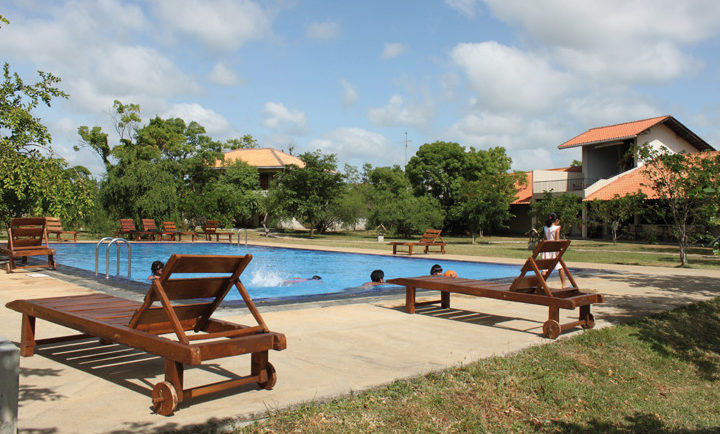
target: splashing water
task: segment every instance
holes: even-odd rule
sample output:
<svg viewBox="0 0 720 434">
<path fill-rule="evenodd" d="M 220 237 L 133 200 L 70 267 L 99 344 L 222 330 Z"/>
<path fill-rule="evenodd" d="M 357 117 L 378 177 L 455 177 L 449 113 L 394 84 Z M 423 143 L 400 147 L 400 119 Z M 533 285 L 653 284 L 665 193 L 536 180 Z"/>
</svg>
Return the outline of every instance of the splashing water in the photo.
<svg viewBox="0 0 720 434">
<path fill-rule="evenodd" d="M 263 266 L 253 271 L 250 276 L 250 285 L 257 287 L 273 287 L 282 286 L 288 278 L 277 271 L 266 266 Z"/>
</svg>

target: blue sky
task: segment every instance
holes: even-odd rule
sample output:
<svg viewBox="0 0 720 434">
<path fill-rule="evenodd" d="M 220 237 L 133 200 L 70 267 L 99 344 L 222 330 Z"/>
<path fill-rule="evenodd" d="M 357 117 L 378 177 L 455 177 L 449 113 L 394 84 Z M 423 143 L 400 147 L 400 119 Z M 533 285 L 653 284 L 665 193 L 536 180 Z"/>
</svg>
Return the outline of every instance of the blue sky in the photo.
<svg viewBox="0 0 720 434">
<path fill-rule="evenodd" d="M 670 114 L 717 148 L 720 137 L 720 25 L 720 3 L 715 0 L 613 0 L 593 1 L 559 0 L 315 1 L 287 0 L 250 1 L 246 0 L 64 1 L 2 0 L 0 13 L 12 22 L 0 30 L 0 58 L 30 82 L 38 69 L 59 75 L 70 100 L 56 100 L 50 110 L 38 111 L 52 131 L 54 149 L 73 164 L 82 164 L 101 175 L 101 161 L 88 150 L 72 151 L 79 141 L 76 132 L 80 125 L 100 125 L 117 142 L 110 115 L 113 100 L 140 104 L 144 118 L 177 116 L 203 124 L 213 138 L 226 139 L 251 133 L 264 147 L 337 153 L 339 163 L 384 165 L 405 164 L 405 131 L 409 140 L 408 157 L 422 144 L 442 140 L 482 149 L 505 146 L 516 170 L 560 167 L 580 158 L 578 150 L 558 150 L 556 146 L 589 128 Z"/>
</svg>

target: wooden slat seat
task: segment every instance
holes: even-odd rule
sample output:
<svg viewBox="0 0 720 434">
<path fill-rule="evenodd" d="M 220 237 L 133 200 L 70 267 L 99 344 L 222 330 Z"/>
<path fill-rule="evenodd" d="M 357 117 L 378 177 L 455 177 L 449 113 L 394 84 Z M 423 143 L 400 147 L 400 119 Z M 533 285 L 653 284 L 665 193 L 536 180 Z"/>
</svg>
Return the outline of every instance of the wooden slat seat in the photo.
<svg viewBox="0 0 720 434">
<path fill-rule="evenodd" d="M 14 269 L 36 268 L 40 267 L 45 268 L 56 269 L 54 258 L 55 250 L 49 247 L 46 226 L 46 219 L 41 217 L 30 217 L 28 218 L 13 218 L 7 230 L 8 234 L 8 241 L 6 245 L 0 247 L 0 252 L 8 256 L 8 261 L 6 265 L 6 272 L 11 273 Z M 31 265 L 27 265 L 27 258 L 31 256 L 45 256 L 46 254 L 48 258 L 48 262 L 44 264 Z M 16 259 L 20 258 L 23 265 L 16 265 Z"/>
<path fill-rule="evenodd" d="M 46 217 L 46 228 L 48 236 L 55 235 L 56 237 L 56 241 L 68 241 L 77 242 L 77 231 L 65 230 L 63 228 L 61 222 L 59 218 L 51 217 Z M 62 239 L 60 235 L 70 235 L 73 237 L 71 241 L 69 238 Z"/>
<path fill-rule="evenodd" d="M 590 304 L 604 302 L 603 294 L 581 292 L 562 258 L 570 244 L 570 240 L 552 240 L 540 242 L 522 267 L 520 275 L 510 284 L 443 276 L 427 276 L 390 279 L 388 283 L 406 286 L 406 304 L 405 309 L 407 313 L 415 313 L 415 306 L 439 303 L 442 308 L 450 308 L 450 293 L 456 293 L 547 306 L 549 310 L 549 318 L 543 325 L 543 335 L 555 339 L 561 332 L 577 326 L 591 329 L 594 325 L 594 318 L 590 311 Z M 547 278 L 559 262 L 571 283 L 572 288 L 552 289 L 547 285 Z M 441 291 L 441 299 L 417 303 L 415 297 L 417 288 Z M 559 319 L 559 308 L 572 310 L 580 307 L 579 320 L 560 324 Z M 545 252 L 555 253 L 555 257 L 551 259 L 538 259 L 538 255 Z"/>
<path fill-rule="evenodd" d="M 394 255 L 398 253 L 398 247 L 401 246 L 407 247 L 408 251 L 407 252 L 410 257 L 413 253 L 413 246 L 420 246 L 424 247 L 424 252 L 425 254 L 429 253 L 430 247 L 438 247 L 441 254 L 445 254 L 445 248 L 446 244 L 441 237 L 441 230 L 435 229 L 427 229 L 419 241 L 415 242 L 399 242 L 401 241 L 387 243 L 393 246 L 393 253 Z"/>
<path fill-rule="evenodd" d="M 219 242 L 221 237 L 227 237 L 228 242 L 232 243 L 232 233 L 224 232 L 218 232 L 219 221 L 215 220 L 208 220 L 203 226 L 203 230 L 197 234 L 200 235 L 204 235 L 207 241 L 211 241 L 214 234 L 217 242 Z"/>
<path fill-rule="evenodd" d="M 197 234 L 193 231 L 182 231 L 178 229 L 174 221 L 162 221 L 163 230 L 167 233 L 172 233 L 176 237 L 178 241 L 182 241 L 182 236 L 187 235 L 191 236 L 192 241 L 194 242 Z"/>
<path fill-rule="evenodd" d="M 152 283 L 142 304 L 106 294 L 97 294 L 11 301 L 6 307 L 22 313 L 21 344 L 21 356 L 32 356 L 36 345 L 94 337 L 100 338 L 101 342 L 115 342 L 165 358 L 165 381 L 155 385 L 152 392 L 153 404 L 157 412 L 169 416 L 180 401 L 252 383 L 266 389 L 272 388 L 277 378 L 274 367 L 268 360 L 268 351 L 286 349 L 286 339 L 283 334 L 270 331 L 239 278 L 251 259 L 252 255 L 232 256 L 172 255 L 164 268 L 161 276 Z M 203 361 L 251 353 L 250 375 L 189 389 L 183 387 L 183 364 L 200 365 Z M 213 318 L 213 314 L 233 286 L 237 289 L 257 324 L 249 326 Z M 36 317 L 79 331 L 79 335 L 37 339 L 35 327 Z M 184 273 L 220 273 L 211 277 L 182 278 Z M 182 300 L 185 304 L 172 304 Z"/>
</svg>

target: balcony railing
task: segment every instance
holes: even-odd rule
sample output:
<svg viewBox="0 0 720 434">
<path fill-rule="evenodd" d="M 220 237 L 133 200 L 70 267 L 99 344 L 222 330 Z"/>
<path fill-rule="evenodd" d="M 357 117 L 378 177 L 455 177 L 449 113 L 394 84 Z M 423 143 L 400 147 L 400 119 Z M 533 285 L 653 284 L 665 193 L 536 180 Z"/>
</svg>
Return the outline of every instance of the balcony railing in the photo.
<svg viewBox="0 0 720 434">
<path fill-rule="evenodd" d="M 552 191 L 558 193 L 562 192 L 581 191 L 598 181 L 598 179 L 586 178 L 573 178 L 571 179 L 554 180 L 544 181 L 539 181 L 533 182 L 533 193 L 541 193 L 545 191 Z"/>
</svg>

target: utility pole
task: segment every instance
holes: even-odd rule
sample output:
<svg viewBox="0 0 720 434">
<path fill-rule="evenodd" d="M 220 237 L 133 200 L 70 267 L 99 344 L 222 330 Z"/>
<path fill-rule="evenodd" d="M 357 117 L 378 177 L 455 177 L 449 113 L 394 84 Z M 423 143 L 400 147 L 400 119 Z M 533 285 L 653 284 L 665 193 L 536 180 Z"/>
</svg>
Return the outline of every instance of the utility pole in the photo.
<svg viewBox="0 0 720 434">
<path fill-rule="evenodd" d="M 405 150 L 404 154 L 405 158 L 405 165 L 407 165 L 408 161 L 407 156 L 408 144 L 407 131 L 403 134 L 405 134 Z"/>
</svg>

